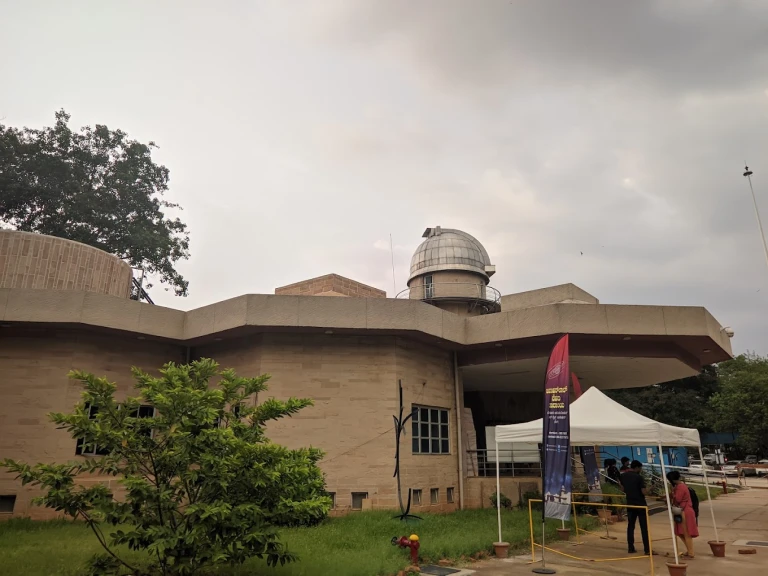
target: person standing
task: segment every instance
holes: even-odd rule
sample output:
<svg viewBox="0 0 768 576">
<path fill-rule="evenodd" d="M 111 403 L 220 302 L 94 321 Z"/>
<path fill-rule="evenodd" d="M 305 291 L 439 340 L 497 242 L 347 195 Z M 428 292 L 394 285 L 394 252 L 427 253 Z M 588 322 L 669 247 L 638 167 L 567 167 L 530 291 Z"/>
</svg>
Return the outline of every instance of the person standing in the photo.
<svg viewBox="0 0 768 576">
<path fill-rule="evenodd" d="M 620 480 L 625 493 L 628 506 L 638 506 L 647 507 L 646 496 L 647 490 L 643 476 L 641 475 L 642 465 L 638 460 L 633 460 L 627 470 L 621 475 Z M 628 521 L 627 528 L 627 544 L 629 553 L 635 553 L 634 536 L 636 523 L 639 522 L 645 555 L 651 554 L 646 510 L 642 508 L 627 508 Z"/>
<path fill-rule="evenodd" d="M 620 473 L 625 473 L 630 471 L 630 459 L 627 457 L 622 457 L 621 460 L 621 464 Z"/>
<path fill-rule="evenodd" d="M 673 510 L 675 525 L 675 535 L 681 538 L 686 548 L 686 553 L 682 554 L 680 558 L 689 559 L 693 559 L 695 556 L 693 544 L 693 538 L 699 537 L 699 534 L 695 511 L 691 499 L 688 486 L 682 480 L 679 471 L 671 471 L 667 473 L 667 479 L 673 487 L 671 495 L 672 503 L 673 507 L 679 510 Z"/>
<path fill-rule="evenodd" d="M 606 459 L 604 463 L 605 465 L 606 475 L 610 481 L 614 483 L 615 485 L 620 486 L 620 473 L 616 465 L 615 459 Z"/>
</svg>

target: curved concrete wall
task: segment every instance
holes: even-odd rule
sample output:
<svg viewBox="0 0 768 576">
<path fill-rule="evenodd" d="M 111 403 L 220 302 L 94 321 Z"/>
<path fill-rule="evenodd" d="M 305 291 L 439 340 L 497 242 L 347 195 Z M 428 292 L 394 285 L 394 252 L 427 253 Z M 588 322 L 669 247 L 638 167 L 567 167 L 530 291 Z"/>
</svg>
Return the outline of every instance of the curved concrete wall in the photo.
<svg viewBox="0 0 768 576">
<path fill-rule="evenodd" d="M 44 235 L 8 230 L 0 230 L 0 288 L 13 288 L 71 290 L 93 292 L 126 298 L 130 296 L 132 273 L 131 267 L 117 257 L 95 248 L 73 241 Z"/>
</svg>

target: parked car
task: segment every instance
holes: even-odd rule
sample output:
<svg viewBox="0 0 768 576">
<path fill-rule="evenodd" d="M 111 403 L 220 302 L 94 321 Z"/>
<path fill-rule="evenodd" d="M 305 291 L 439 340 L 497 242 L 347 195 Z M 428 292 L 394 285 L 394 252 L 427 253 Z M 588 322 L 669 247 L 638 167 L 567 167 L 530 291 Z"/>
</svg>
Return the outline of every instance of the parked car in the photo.
<svg viewBox="0 0 768 576">
<path fill-rule="evenodd" d="M 747 455 L 744 459 L 744 463 L 749 464 L 755 464 L 759 461 L 756 455 Z"/>
<path fill-rule="evenodd" d="M 704 476 L 704 469 L 708 474 L 716 472 L 716 469 L 710 465 L 694 464 L 693 463 L 689 465 L 688 469 L 684 474 L 691 476 Z"/>
<path fill-rule="evenodd" d="M 722 467 L 722 470 L 726 476 L 738 476 L 738 467 L 742 462 L 738 460 L 734 460 L 730 461 Z"/>
<path fill-rule="evenodd" d="M 764 476 L 768 475 L 768 459 L 762 459 L 757 462 L 757 464 L 762 466 L 766 466 L 766 468 L 757 468 L 756 471 L 758 476 Z"/>
</svg>

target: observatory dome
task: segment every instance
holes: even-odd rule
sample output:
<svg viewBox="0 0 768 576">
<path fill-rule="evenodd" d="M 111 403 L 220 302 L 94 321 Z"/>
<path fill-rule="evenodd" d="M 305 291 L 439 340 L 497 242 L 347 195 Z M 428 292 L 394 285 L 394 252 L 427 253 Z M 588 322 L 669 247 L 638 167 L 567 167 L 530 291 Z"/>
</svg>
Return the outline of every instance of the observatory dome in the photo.
<svg viewBox="0 0 768 576">
<path fill-rule="evenodd" d="M 440 271 L 458 270 L 472 272 L 482 276 L 486 283 L 495 272 L 495 267 L 491 263 L 487 252 L 480 242 L 471 235 L 457 229 L 445 229 L 439 227 L 429 228 L 422 234 L 425 239 L 417 249 L 412 257 L 410 271 L 409 284 L 415 277 Z"/>
</svg>

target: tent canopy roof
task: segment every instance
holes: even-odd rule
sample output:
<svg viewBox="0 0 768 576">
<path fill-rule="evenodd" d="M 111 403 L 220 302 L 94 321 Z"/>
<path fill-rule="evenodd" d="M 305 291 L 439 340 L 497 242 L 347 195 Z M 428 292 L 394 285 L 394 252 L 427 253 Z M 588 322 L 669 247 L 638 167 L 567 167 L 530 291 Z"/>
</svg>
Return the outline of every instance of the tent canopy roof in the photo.
<svg viewBox="0 0 768 576">
<path fill-rule="evenodd" d="M 570 429 L 572 446 L 616 445 L 623 446 L 651 445 L 674 446 L 700 446 L 700 439 L 698 430 L 677 427 L 663 424 L 632 411 L 611 399 L 598 389 L 592 387 L 570 405 Z M 496 442 L 515 442 L 540 443 L 542 439 L 543 418 L 529 422 L 511 425 L 497 426 L 495 430 Z"/>
</svg>

